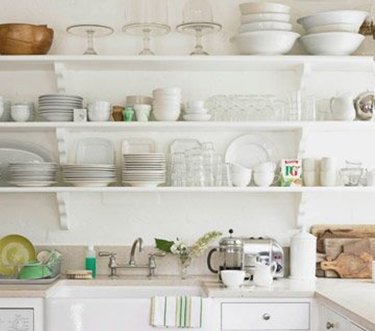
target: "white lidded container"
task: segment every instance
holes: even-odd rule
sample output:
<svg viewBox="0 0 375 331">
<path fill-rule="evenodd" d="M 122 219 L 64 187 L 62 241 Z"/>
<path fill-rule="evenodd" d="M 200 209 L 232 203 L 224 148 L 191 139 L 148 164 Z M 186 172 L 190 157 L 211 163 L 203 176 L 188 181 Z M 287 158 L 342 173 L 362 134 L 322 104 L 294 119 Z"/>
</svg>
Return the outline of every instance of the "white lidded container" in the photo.
<svg viewBox="0 0 375 331">
<path fill-rule="evenodd" d="M 300 232 L 295 235 L 291 238 L 290 247 L 290 278 L 298 280 L 311 280 L 315 279 L 316 267 L 316 254 L 317 238 L 311 234 L 307 232 L 305 228 L 301 228 Z"/>
</svg>

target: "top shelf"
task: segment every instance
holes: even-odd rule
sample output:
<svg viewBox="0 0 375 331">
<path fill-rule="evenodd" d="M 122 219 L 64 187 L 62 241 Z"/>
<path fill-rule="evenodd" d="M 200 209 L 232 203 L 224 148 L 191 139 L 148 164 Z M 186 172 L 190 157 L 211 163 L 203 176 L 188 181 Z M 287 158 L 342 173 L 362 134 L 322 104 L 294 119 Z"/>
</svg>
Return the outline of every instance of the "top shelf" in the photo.
<svg viewBox="0 0 375 331">
<path fill-rule="evenodd" d="M 304 56 L 300 55 L 268 56 L 151 56 L 114 56 L 66 55 L 42 55 L 40 56 L 0 56 L 0 71 L 55 71 L 55 63 L 62 63 L 68 70 L 83 71 L 112 71 L 116 70 L 133 71 L 247 71 L 290 71 L 299 70 L 305 65 L 310 65 L 312 71 L 374 72 L 374 64 L 373 57 L 369 56 Z"/>
</svg>

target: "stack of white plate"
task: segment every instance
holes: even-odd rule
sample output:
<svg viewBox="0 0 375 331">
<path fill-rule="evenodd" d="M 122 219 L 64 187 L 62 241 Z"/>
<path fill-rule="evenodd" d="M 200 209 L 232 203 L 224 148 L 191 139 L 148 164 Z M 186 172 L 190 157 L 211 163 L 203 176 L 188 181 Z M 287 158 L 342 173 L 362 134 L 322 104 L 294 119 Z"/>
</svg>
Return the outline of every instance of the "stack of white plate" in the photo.
<svg viewBox="0 0 375 331">
<path fill-rule="evenodd" d="M 153 112 L 154 118 L 158 121 L 177 121 L 180 115 L 181 107 L 181 88 L 175 87 L 170 88 L 161 88 L 153 90 L 153 99 L 154 97 L 153 106 Z"/>
<path fill-rule="evenodd" d="M 19 162 L 15 163 L 9 163 L 8 168 L 8 182 L 17 186 L 28 187 L 42 187 L 49 186 L 56 183 L 56 175 L 58 167 L 56 163 L 48 162 L 37 162 L 33 163 L 27 162 Z"/>
<path fill-rule="evenodd" d="M 73 121 L 73 110 L 83 108 L 83 98 L 79 96 L 70 95 L 54 94 L 45 95 L 39 96 L 39 106 L 38 111 L 39 115 L 48 121 Z"/>
<path fill-rule="evenodd" d="M 103 187 L 107 186 L 111 183 L 116 182 L 116 176 L 115 165 L 101 164 L 68 164 L 62 166 L 64 181 L 75 186 L 88 187 Z"/>
<path fill-rule="evenodd" d="M 307 34 L 299 39 L 305 49 L 309 54 L 320 55 L 350 55 L 358 49 L 365 37 L 362 34 L 358 33 L 361 26 L 369 14 L 368 12 L 357 10 L 336 10 L 317 13 L 304 17 L 298 19 L 297 22 L 303 26 L 307 33 Z"/>
<path fill-rule="evenodd" d="M 239 29 L 239 33 L 234 39 L 237 41 L 241 54 L 262 54 L 267 55 L 284 54 L 289 52 L 300 35 L 292 31 L 292 26 L 290 23 L 290 7 L 284 4 L 268 2 L 247 2 L 239 5 L 241 13 L 241 25 Z"/>
<path fill-rule="evenodd" d="M 155 187 L 166 182 L 166 164 L 165 155 L 162 153 L 139 153 L 137 154 L 123 154 L 123 162 L 122 179 L 123 183 L 131 186 L 146 187 Z"/>
</svg>

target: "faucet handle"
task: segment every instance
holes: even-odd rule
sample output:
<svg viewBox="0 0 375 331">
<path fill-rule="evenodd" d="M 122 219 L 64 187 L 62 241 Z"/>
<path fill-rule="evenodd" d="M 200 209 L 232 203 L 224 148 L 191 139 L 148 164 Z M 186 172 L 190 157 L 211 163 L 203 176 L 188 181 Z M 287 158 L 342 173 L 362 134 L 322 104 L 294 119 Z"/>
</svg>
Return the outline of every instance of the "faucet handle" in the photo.
<svg viewBox="0 0 375 331">
<path fill-rule="evenodd" d="M 117 254 L 118 253 L 105 251 L 100 251 L 98 254 L 99 257 L 115 257 Z"/>
</svg>

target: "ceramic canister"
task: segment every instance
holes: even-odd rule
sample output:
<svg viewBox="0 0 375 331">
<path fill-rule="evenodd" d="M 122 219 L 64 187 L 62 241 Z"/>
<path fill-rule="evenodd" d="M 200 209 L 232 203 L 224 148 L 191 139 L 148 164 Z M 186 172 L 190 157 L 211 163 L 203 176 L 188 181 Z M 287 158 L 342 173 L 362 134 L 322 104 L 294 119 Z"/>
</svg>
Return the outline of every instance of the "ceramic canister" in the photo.
<svg viewBox="0 0 375 331">
<path fill-rule="evenodd" d="M 303 227 L 301 231 L 291 238 L 290 249 L 290 269 L 291 271 L 290 278 L 293 279 L 307 280 L 315 278 L 316 266 L 316 243 L 317 245 L 316 237 L 307 232 Z"/>
</svg>

